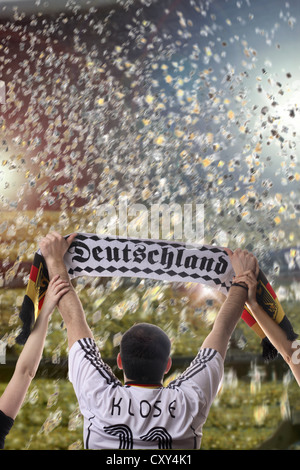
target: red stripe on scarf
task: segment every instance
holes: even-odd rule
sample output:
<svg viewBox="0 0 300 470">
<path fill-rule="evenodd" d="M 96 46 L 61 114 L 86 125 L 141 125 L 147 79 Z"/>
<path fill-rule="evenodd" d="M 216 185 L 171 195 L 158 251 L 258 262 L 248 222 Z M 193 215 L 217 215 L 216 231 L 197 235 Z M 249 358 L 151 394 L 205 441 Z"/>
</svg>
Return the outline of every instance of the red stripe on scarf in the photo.
<svg viewBox="0 0 300 470">
<path fill-rule="evenodd" d="M 36 282 L 37 277 L 39 270 L 36 266 L 32 265 L 29 278 L 30 279 L 34 282 Z"/>
<path fill-rule="evenodd" d="M 272 295 L 273 299 L 276 299 L 277 297 L 272 287 L 269 282 L 266 285 L 266 287 L 270 294 Z"/>
<path fill-rule="evenodd" d="M 251 327 L 256 323 L 256 321 L 252 315 L 248 312 L 246 308 L 243 311 L 241 318 L 245 321 L 248 326 Z"/>
<path fill-rule="evenodd" d="M 44 301 L 45 296 L 43 296 L 40 300 L 38 306 L 38 307 L 39 313 L 41 309 Z"/>
</svg>

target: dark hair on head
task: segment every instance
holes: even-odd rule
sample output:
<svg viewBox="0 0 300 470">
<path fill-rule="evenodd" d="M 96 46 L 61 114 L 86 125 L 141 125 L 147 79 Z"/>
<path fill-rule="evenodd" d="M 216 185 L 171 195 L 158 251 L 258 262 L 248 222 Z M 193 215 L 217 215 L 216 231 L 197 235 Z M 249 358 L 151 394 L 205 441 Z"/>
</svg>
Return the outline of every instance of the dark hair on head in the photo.
<svg viewBox="0 0 300 470">
<path fill-rule="evenodd" d="M 122 337 L 120 345 L 120 353 L 122 361 L 123 369 L 128 380 L 135 381 L 142 383 L 160 383 L 165 372 L 170 354 L 171 347 L 171 343 L 169 338 L 163 330 L 155 325 L 144 323 L 139 323 L 130 328 Z"/>
</svg>

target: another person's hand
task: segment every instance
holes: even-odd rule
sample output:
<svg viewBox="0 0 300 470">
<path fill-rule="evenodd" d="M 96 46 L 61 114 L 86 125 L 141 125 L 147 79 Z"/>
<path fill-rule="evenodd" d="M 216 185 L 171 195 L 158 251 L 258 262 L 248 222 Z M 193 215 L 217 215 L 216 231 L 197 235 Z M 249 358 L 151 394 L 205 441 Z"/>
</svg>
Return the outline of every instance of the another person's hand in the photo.
<svg viewBox="0 0 300 470">
<path fill-rule="evenodd" d="M 61 279 L 59 275 L 57 275 L 49 282 L 44 301 L 42 309 L 45 315 L 50 315 L 53 311 L 62 296 L 67 293 L 70 289 L 70 283 L 66 281 Z"/>
<path fill-rule="evenodd" d="M 257 286 L 257 278 L 256 274 L 251 271 L 246 271 L 243 275 L 237 276 L 234 278 L 233 282 L 240 283 L 245 283 L 248 288 L 248 295 L 247 302 L 251 308 L 254 308 L 257 304 L 256 296 Z"/>
<path fill-rule="evenodd" d="M 51 232 L 45 237 L 40 241 L 40 249 L 42 254 L 46 261 L 54 260 L 57 259 L 61 260 L 64 256 L 77 234 L 75 233 L 71 234 L 67 239 L 62 236 L 56 232 Z"/>
<path fill-rule="evenodd" d="M 229 249 L 225 247 L 225 250 L 228 254 L 233 268 L 236 276 L 242 275 L 246 272 L 250 271 L 254 273 L 257 278 L 259 268 L 257 260 L 253 254 L 248 252 L 247 250 L 243 250 L 239 248 L 233 252 Z"/>
</svg>

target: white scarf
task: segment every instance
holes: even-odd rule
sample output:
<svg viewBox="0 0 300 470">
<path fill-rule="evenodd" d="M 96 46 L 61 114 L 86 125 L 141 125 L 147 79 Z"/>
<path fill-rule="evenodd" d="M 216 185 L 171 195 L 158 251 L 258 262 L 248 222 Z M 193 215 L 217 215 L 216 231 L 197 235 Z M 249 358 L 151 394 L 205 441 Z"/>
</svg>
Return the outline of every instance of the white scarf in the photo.
<svg viewBox="0 0 300 470">
<path fill-rule="evenodd" d="M 223 248 L 208 245 L 190 246 L 180 242 L 103 236 L 85 233 L 79 233 L 66 254 L 64 259 L 70 278 L 81 276 L 120 277 L 135 277 L 176 282 L 191 282 L 205 284 L 217 289 L 226 294 L 230 288 L 234 274 L 228 254 Z"/>
</svg>

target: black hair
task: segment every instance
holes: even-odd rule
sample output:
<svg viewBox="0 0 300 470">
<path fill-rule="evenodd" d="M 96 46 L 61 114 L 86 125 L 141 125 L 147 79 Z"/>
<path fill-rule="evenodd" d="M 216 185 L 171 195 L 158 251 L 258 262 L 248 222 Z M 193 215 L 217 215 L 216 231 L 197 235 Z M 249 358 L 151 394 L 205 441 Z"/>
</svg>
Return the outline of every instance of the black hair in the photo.
<svg viewBox="0 0 300 470">
<path fill-rule="evenodd" d="M 166 333 L 160 328 L 155 325 L 146 323 L 139 323 L 128 329 L 122 337 L 120 345 L 120 352 L 124 373 L 129 380 L 144 384 L 156 383 L 160 383 L 165 372 L 170 354 L 171 346 L 170 340 Z"/>
</svg>

